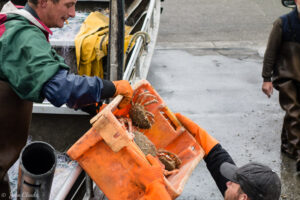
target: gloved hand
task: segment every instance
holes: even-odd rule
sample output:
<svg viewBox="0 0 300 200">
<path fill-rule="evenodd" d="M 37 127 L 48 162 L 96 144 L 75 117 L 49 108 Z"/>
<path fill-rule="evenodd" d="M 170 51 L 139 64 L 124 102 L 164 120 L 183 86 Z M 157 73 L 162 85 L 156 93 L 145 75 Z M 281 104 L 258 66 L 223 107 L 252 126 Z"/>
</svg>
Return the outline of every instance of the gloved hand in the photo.
<svg viewBox="0 0 300 200">
<path fill-rule="evenodd" d="M 117 81 L 113 81 L 114 86 L 115 84 L 116 91 L 113 97 L 117 96 L 118 95 L 122 95 L 123 97 L 123 98 L 118 107 L 121 109 L 122 108 L 126 107 L 130 102 L 132 98 L 133 94 L 133 90 L 130 84 L 127 80 L 119 80 Z"/>
<path fill-rule="evenodd" d="M 184 116 L 179 113 L 177 113 L 175 114 L 177 118 L 181 123 L 195 138 L 197 142 L 198 142 L 205 152 L 205 156 L 207 156 L 210 151 L 215 145 L 219 143 L 219 142 L 205 131 L 205 130 L 198 126 L 198 125 L 188 118 Z"/>
<path fill-rule="evenodd" d="M 138 177 L 138 180 L 146 187 L 144 196 L 138 200 L 171 200 L 170 194 L 167 192 L 166 187 L 164 183 L 163 168 L 158 159 L 153 157 L 152 155 L 148 154 L 146 157 L 149 162 L 152 165 L 146 168 L 145 167 L 139 168 L 135 171 Z"/>
<path fill-rule="evenodd" d="M 141 175 L 139 177 L 140 182 L 146 187 L 150 184 L 154 182 L 158 181 L 163 183 L 164 178 L 163 174 L 163 170 L 162 165 L 161 165 L 159 160 L 154 157 L 150 154 L 149 153 L 146 157 L 149 162 L 152 165 L 145 169 L 144 167 L 140 172 L 138 170 L 137 174 Z"/>
</svg>

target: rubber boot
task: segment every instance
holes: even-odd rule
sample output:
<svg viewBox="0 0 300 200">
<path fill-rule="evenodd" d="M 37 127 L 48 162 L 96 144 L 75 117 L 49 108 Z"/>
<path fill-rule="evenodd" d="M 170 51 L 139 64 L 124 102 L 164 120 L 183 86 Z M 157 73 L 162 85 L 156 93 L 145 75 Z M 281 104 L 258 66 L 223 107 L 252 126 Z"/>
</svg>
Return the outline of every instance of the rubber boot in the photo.
<svg viewBox="0 0 300 200">
<path fill-rule="evenodd" d="M 281 134 L 282 142 L 282 151 L 292 158 L 295 159 L 299 157 L 300 158 L 300 147 L 300 105 L 298 101 L 298 90 L 297 83 L 292 80 L 288 80 L 279 84 L 278 83 L 279 95 L 279 101 L 282 108 L 286 113 L 283 124 L 282 135 Z"/>
<path fill-rule="evenodd" d="M 289 145 L 289 142 L 287 138 L 288 137 L 287 134 L 285 127 L 285 123 L 283 123 L 283 126 L 281 136 L 281 152 L 283 153 L 288 157 L 292 159 L 296 160 L 297 154 L 296 156 L 296 151 L 294 151 L 294 149 L 290 143 Z"/>
</svg>

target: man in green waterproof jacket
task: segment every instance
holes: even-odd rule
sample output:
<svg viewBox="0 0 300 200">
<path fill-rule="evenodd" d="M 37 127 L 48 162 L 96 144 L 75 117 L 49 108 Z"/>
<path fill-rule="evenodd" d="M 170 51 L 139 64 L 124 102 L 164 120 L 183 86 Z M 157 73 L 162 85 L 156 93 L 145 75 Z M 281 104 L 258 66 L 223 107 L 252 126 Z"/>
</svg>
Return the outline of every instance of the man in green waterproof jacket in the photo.
<svg viewBox="0 0 300 200">
<path fill-rule="evenodd" d="M 53 34 L 49 28 L 62 27 L 67 19 L 75 16 L 75 5 L 77 0 L 28 0 L 26 7 L 15 6 L 11 1 L 4 5 L 0 14 L 0 112 L 0 197 L 9 197 L 9 188 L 7 175 L 7 171 L 17 159 L 21 150 L 26 143 L 27 139 L 32 110 L 32 102 L 41 102 L 46 98 L 49 102 L 58 107 L 64 104 L 73 109 L 78 109 L 90 104 L 101 102 L 102 99 L 113 97 L 117 95 L 125 96 L 118 107 L 124 107 L 130 102 L 132 95 L 132 89 L 128 81 L 122 80 L 113 82 L 95 77 L 80 76 L 69 73 L 69 66 L 66 65 L 63 58 L 58 55 L 51 47 L 49 40 L 49 34 Z"/>
</svg>

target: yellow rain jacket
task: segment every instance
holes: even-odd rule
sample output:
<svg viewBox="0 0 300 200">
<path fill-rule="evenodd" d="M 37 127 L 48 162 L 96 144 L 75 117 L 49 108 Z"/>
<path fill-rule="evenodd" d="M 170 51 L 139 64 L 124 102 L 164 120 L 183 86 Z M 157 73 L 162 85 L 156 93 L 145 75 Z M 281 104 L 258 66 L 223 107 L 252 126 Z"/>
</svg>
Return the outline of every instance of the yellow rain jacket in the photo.
<svg viewBox="0 0 300 200">
<path fill-rule="evenodd" d="M 75 44 L 76 52 L 77 66 L 78 74 L 80 75 L 97 76 L 103 78 L 103 57 L 107 55 L 108 51 L 109 27 L 109 18 L 101 13 L 96 11 L 91 13 L 85 20 L 81 27 L 79 32 L 75 38 Z M 125 29 L 124 54 L 125 53 L 130 41 L 132 36 L 128 34 L 130 30 L 130 27 L 126 26 Z"/>
</svg>

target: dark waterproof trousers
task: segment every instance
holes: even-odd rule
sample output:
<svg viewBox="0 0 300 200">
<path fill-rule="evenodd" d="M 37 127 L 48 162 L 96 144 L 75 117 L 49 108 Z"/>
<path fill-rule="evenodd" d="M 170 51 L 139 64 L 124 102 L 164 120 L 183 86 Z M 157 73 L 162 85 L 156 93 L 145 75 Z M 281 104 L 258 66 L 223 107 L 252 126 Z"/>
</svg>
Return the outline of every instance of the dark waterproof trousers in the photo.
<svg viewBox="0 0 300 200">
<path fill-rule="evenodd" d="M 32 102 L 27 101 L 20 99 L 10 87 L 9 84 L 3 81 L 0 81 L 0 199 L 9 199 L 10 194 L 7 173 L 8 169 L 13 165 L 18 158 L 20 153 L 22 149 L 25 145 L 27 140 L 28 133 L 31 120 L 32 108 Z"/>
<path fill-rule="evenodd" d="M 292 42 L 284 42 L 280 54 L 281 56 L 278 62 L 274 77 L 273 83 L 275 88 L 279 91 L 279 101 L 282 108 L 286 113 L 284 118 L 281 138 L 282 142 L 281 149 L 291 157 L 295 159 L 300 159 L 300 44 Z"/>
</svg>

